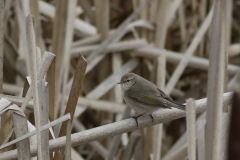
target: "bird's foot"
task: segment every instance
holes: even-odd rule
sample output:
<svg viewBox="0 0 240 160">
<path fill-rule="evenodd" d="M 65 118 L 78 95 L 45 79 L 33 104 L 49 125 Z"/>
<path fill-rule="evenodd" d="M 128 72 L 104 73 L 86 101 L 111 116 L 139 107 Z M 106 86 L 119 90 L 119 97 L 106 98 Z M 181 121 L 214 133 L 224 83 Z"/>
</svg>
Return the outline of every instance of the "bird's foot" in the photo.
<svg viewBox="0 0 240 160">
<path fill-rule="evenodd" d="M 152 122 L 154 122 L 154 119 L 151 113 L 150 116 L 152 118 Z"/>
<path fill-rule="evenodd" d="M 139 117 L 136 116 L 131 117 L 134 119 L 135 119 L 137 126 L 138 128 L 138 123 L 137 118 Z"/>
<path fill-rule="evenodd" d="M 138 128 L 138 123 L 137 118 L 138 118 L 144 114 L 140 114 L 142 115 L 134 116 L 131 118 L 135 119 L 137 126 Z"/>
</svg>

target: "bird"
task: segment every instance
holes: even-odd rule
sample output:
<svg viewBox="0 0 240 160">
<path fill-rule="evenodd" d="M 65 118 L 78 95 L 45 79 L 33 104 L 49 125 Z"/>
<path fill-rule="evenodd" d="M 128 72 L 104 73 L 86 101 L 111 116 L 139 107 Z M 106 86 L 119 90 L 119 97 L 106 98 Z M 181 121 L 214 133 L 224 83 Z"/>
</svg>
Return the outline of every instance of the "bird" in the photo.
<svg viewBox="0 0 240 160">
<path fill-rule="evenodd" d="M 122 94 L 124 100 L 128 106 L 139 114 L 138 116 L 131 117 L 135 119 L 138 128 L 138 123 L 137 118 L 145 114 L 149 114 L 152 119 L 153 123 L 154 119 L 152 115 L 152 112 L 161 108 L 167 109 L 171 109 L 171 107 L 177 108 L 185 111 L 186 107 L 187 106 L 178 103 L 174 101 L 171 97 L 166 94 L 161 90 L 153 83 L 138 75 L 133 73 L 127 73 L 121 77 L 121 81 L 117 84 L 121 84 Z"/>
</svg>

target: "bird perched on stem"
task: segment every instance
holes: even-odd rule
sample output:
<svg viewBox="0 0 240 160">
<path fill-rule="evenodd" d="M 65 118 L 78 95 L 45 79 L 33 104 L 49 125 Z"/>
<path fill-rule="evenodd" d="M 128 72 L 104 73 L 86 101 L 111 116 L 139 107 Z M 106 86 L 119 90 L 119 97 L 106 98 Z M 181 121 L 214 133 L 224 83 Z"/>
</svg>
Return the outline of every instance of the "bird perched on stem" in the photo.
<svg viewBox="0 0 240 160">
<path fill-rule="evenodd" d="M 133 117 L 135 120 L 138 128 L 138 123 L 137 118 L 145 114 L 150 114 L 153 123 L 154 119 L 152 115 L 152 112 L 158 109 L 163 108 L 171 109 L 171 107 L 177 108 L 183 110 L 185 110 L 185 105 L 180 104 L 176 102 L 170 97 L 158 88 L 157 87 L 156 85 L 149 81 L 133 73 L 128 73 L 124 75 L 123 75 L 120 82 L 117 84 L 121 84 L 123 98 L 128 106 L 129 106 L 138 113 L 141 115 L 135 116 Z"/>
</svg>

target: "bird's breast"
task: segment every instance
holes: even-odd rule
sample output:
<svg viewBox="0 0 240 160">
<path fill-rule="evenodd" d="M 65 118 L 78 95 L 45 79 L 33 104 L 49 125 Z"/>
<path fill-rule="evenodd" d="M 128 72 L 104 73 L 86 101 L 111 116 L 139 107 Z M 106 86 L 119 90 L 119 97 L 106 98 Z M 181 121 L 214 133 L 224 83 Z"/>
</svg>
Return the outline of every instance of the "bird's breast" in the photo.
<svg viewBox="0 0 240 160">
<path fill-rule="evenodd" d="M 147 112 L 156 110 L 157 109 L 159 108 L 154 107 L 141 103 L 134 99 L 129 97 L 125 94 L 123 92 L 123 96 L 124 100 L 128 106 L 139 114 L 147 113 Z"/>
</svg>

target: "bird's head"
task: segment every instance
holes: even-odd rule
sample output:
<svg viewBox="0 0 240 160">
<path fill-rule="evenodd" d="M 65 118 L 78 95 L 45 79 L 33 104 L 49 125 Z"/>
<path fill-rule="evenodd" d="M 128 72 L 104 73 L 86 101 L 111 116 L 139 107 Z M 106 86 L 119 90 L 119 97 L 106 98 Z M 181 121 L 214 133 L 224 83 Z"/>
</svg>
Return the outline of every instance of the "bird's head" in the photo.
<svg viewBox="0 0 240 160">
<path fill-rule="evenodd" d="M 124 92 L 130 88 L 131 87 L 135 85 L 137 81 L 137 75 L 133 73 L 128 73 L 124 75 L 123 75 L 120 82 L 117 84 L 121 84 L 121 87 L 123 91 Z"/>
</svg>

